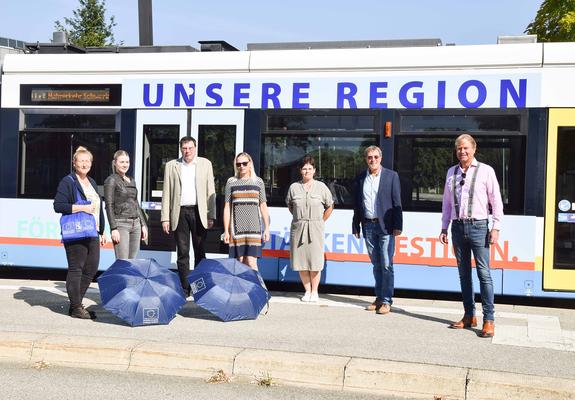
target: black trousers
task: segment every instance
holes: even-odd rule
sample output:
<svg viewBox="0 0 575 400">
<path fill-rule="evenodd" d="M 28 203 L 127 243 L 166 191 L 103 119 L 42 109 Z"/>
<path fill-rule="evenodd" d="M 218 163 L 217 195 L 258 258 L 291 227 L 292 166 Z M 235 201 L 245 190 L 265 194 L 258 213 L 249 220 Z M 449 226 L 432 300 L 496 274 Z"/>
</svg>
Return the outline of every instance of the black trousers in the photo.
<svg viewBox="0 0 575 400">
<path fill-rule="evenodd" d="M 194 267 L 202 260 L 205 259 L 204 241 L 206 236 L 206 230 L 201 222 L 197 206 L 181 206 L 177 228 L 174 233 L 177 249 L 177 266 L 181 284 L 185 294 L 189 296 L 190 286 L 187 277 L 190 271 L 189 257 L 190 245 L 190 234 L 194 252 Z"/>
<path fill-rule="evenodd" d="M 68 264 L 68 270 L 66 280 L 66 286 L 71 308 L 81 307 L 84 296 L 98 270 L 100 255 L 100 247 L 99 238 L 90 238 L 68 243 L 64 243 Z"/>
</svg>

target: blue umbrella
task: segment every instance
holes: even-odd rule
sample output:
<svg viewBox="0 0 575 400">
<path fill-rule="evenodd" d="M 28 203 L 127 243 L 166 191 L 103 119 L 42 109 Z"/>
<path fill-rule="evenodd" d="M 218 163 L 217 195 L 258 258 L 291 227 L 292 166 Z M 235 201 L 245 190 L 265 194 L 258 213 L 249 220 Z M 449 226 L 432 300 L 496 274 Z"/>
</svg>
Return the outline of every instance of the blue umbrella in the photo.
<svg viewBox="0 0 575 400">
<path fill-rule="evenodd" d="M 168 324 L 175 316 L 178 311 L 186 302 L 178 275 L 165 267 L 160 265 L 153 259 L 117 259 L 98 279 L 98 283 L 103 307 L 132 326 L 137 326 L 157 324 Z"/>
<path fill-rule="evenodd" d="M 270 296 L 259 273 L 235 259 L 204 259 L 198 265 L 188 276 L 195 303 L 225 321 L 255 319 L 269 300 Z"/>
</svg>

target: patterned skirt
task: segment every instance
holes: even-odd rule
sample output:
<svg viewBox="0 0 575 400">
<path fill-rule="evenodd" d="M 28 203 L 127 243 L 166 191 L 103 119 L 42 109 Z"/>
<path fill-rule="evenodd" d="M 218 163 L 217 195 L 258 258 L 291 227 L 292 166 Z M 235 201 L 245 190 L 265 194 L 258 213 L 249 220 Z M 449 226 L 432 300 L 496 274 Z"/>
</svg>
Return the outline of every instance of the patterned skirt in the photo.
<svg viewBox="0 0 575 400">
<path fill-rule="evenodd" d="M 250 186 L 242 186 L 240 191 L 237 187 L 232 193 L 231 210 L 232 225 L 229 252 L 230 257 L 236 258 L 244 256 L 261 257 L 262 239 L 262 233 L 261 220 L 259 212 L 259 192 Z"/>
<path fill-rule="evenodd" d="M 232 258 L 238 258 L 244 256 L 261 257 L 262 241 L 261 236 L 253 239 L 251 238 L 231 238 L 230 242 L 229 251 L 229 256 Z"/>
</svg>

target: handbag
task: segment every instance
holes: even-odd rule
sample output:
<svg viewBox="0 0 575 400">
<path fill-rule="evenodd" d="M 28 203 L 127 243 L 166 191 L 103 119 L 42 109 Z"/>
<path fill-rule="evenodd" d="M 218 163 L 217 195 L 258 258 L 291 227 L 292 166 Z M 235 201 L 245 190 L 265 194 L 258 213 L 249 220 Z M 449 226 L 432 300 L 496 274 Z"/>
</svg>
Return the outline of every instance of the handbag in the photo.
<svg viewBox="0 0 575 400">
<path fill-rule="evenodd" d="M 87 238 L 97 238 L 99 234 L 96 227 L 96 222 L 93 215 L 85 212 L 79 212 L 75 213 L 67 214 L 61 216 L 60 221 L 62 241 L 63 243 L 75 241 Z M 87 205 L 92 203 L 87 200 L 83 200 L 77 187 L 76 188 L 76 201 L 75 205 Z"/>
</svg>

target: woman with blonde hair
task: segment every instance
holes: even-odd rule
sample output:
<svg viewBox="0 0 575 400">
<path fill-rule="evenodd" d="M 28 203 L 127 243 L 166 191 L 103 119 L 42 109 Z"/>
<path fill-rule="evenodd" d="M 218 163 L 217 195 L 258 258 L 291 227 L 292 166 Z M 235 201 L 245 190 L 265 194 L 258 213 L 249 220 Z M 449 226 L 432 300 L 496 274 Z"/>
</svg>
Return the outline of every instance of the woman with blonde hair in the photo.
<svg viewBox="0 0 575 400">
<path fill-rule="evenodd" d="M 143 212 L 138 201 L 138 194 L 136 185 L 134 179 L 126 174 L 130 166 L 130 158 L 127 152 L 123 150 L 119 150 L 115 152 L 112 163 L 112 168 L 114 173 L 107 178 L 104 183 L 104 190 L 105 206 L 111 233 L 111 237 L 114 247 L 116 258 L 123 259 L 130 259 L 135 258 L 140 248 L 140 241 L 146 241 L 148 234 L 146 222 Z"/>
<path fill-rule="evenodd" d="M 223 215 L 224 231 L 224 242 L 229 245 L 229 256 L 257 270 L 257 258 L 261 256 L 262 242 L 268 242 L 270 237 L 269 226 L 269 217 L 263 180 L 256 175 L 251 156 L 247 153 L 243 152 L 235 156 L 234 167 L 235 176 L 228 179 L 225 188 L 225 202 Z M 262 237 L 262 224 L 264 228 Z"/>
<path fill-rule="evenodd" d="M 71 214 L 81 212 L 92 214 L 95 219 L 99 237 L 91 237 L 70 241 L 65 241 L 64 245 L 68 263 L 68 271 L 66 279 L 66 289 L 70 302 L 69 315 L 74 318 L 87 319 L 94 319 L 96 315 L 85 310 L 82 301 L 86 292 L 98 270 L 100 255 L 100 246 L 107 244 L 107 239 L 104 233 L 105 222 L 100 197 L 97 191 L 97 184 L 88 174 L 91 168 L 93 160 L 92 153 L 80 145 L 73 156 L 73 166 L 74 172 L 69 174 L 60 181 L 53 204 L 55 212 L 63 214 Z M 85 205 L 75 204 L 79 195 L 83 200 L 91 202 Z"/>
</svg>

